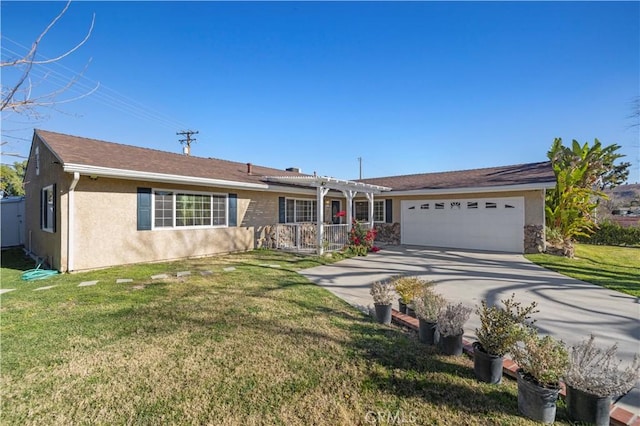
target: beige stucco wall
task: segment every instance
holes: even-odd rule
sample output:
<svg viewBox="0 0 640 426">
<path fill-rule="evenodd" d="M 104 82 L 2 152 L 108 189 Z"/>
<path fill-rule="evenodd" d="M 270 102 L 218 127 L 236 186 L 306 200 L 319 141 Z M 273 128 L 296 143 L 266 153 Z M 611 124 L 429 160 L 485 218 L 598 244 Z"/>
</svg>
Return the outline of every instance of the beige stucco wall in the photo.
<svg viewBox="0 0 640 426">
<path fill-rule="evenodd" d="M 63 172 L 62 168 L 57 159 L 40 140 L 36 138 L 31 148 L 24 180 L 25 190 L 25 225 L 26 229 L 25 244 L 26 249 L 31 251 L 35 255 L 45 259 L 48 264 L 55 269 L 64 271 L 67 260 L 67 252 L 62 247 L 66 247 L 67 235 L 66 217 L 68 204 L 67 192 L 71 181 L 71 176 Z M 56 224 L 54 233 L 40 230 L 40 194 L 42 189 L 56 183 L 56 211 L 55 216 Z M 39 147 L 39 174 L 36 174 L 36 147 Z"/>
<path fill-rule="evenodd" d="M 96 181 L 82 175 L 75 192 L 75 219 L 74 270 L 79 270 L 124 264 L 176 259 L 250 250 L 256 246 L 256 241 L 263 237 L 266 227 L 278 222 L 278 194 L 256 191 L 248 191 L 206 187 L 163 184 L 151 185 L 147 182 L 140 182 L 98 177 Z M 137 231 L 137 187 L 151 187 L 155 189 L 178 190 L 212 193 L 236 193 L 238 210 L 237 227 L 181 229 L 161 229 L 145 231 Z"/>
<path fill-rule="evenodd" d="M 449 194 L 427 195 L 399 196 L 390 197 L 383 194 L 379 198 L 392 198 L 393 222 L 401 223 L 401 200 L 426 200 L 449 199 L 468 199 L 487 198 L 516 197 L 523 196 L 525 200 L 525 225 L 544 225 L 544 190 L 530 190 L 528 191 L 496 192 L 481 192 L 470 194 Z"/>
</svg>

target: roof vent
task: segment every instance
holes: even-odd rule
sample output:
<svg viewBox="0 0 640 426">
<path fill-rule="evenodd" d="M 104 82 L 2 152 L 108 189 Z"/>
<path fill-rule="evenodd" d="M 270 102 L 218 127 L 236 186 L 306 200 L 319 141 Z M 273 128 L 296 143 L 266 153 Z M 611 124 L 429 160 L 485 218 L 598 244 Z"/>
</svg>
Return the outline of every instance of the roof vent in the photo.
<svg viewBox="0 0 640 426">
<path fill-rule="evenodd" d="M 285 170 L 288 172 L 290 172 L 301 173 L 301 172 L 300 168 L 296 167 L 290 167 Z"/>
<path fill-rule="evenodd" d="M 246 163 L 247 167 L 247 174 L 251 175 L 252 173 L 252 163 Z"/>
</svg>

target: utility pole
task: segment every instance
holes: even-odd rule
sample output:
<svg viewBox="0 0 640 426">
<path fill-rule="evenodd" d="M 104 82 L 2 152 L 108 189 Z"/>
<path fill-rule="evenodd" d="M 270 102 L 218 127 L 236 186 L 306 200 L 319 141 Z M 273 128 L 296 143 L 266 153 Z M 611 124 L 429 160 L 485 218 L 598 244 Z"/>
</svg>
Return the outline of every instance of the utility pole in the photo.
<svg viewBox="0 0 640 426">
<path fill-rule="evenodd" d="M 190 153 L 191 143 L 196 141 L 196 139 L 191 136 L 199 133 L 199 131 L 185 130 L 182 131 L 176 133 L 176 135 L 185 136 L 185 138 L 183 139 L 179 139 L 179 142 L 184 145 L 185 145 L 184 150 L 184 154 L 189 157 Z"/>
<path fill-rule="evenodd" d="M 362 157 L 358 157 L 357 159 L 359 162 L 359 179 L 362 179 Z"/>
</svg>

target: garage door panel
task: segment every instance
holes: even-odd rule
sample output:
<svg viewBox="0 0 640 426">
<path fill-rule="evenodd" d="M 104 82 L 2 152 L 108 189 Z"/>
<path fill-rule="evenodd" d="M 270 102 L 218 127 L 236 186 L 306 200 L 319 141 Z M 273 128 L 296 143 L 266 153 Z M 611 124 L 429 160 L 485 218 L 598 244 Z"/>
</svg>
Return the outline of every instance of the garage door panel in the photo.
<svg viewBox="0 0 640 426">
<path fill-rule="evenodd" d="M 406 200 L 401 202 L 402 242 L 405 244 L 516 252 L 523 252 L 524 226 L 524 197 L 505 197 L 503 198 L 486 198 L 457 200 L 453 199 L 431 200 Z"/>
</svg>

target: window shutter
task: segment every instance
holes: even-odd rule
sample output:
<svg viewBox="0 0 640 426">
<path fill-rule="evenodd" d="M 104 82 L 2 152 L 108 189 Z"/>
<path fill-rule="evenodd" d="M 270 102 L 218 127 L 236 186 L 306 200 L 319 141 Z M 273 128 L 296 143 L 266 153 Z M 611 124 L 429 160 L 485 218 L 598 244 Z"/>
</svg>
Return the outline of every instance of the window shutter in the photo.
<svg viewBox="0 0 640 426">
<path fill-rule="evenodd" d="M 392 223 L 393 221 L 392 203 L 392 199 L 385 199 L 385 222 L 388 223 Z"/>
<path fill-rule="evenodd" d="M 58 200 L 57 193 L 57 185 L 53 184 L 52 188 L 53 196 L 53 209 L 52 222 L 51 226 L 54 233 L 56 232 L 56 227 L 58 214 L 57 211 L 57 203 L 58 205 L 57 198 Z"/>
<path fill-rule="evenodd" d="M 285 215 L 285 211 L 286 207 L 285 202 L 285 197 L 279 197 L 279 201 L 278 205 L 279 211 L 279 223 L 285 223 L 286 218 Z"/>
<path fill-rule="evenodd" d="M 228 227 L 237 227 L 237 194 L 228 194 L 228 212 L 229 216 L 228 221 Z"/>
<path fill-rule="evenodd" d="M 138 188 L 137 193 L 137 230 L 151 230 L 151 206 L 152 192 L 151 188 Z"/>
</svg>

